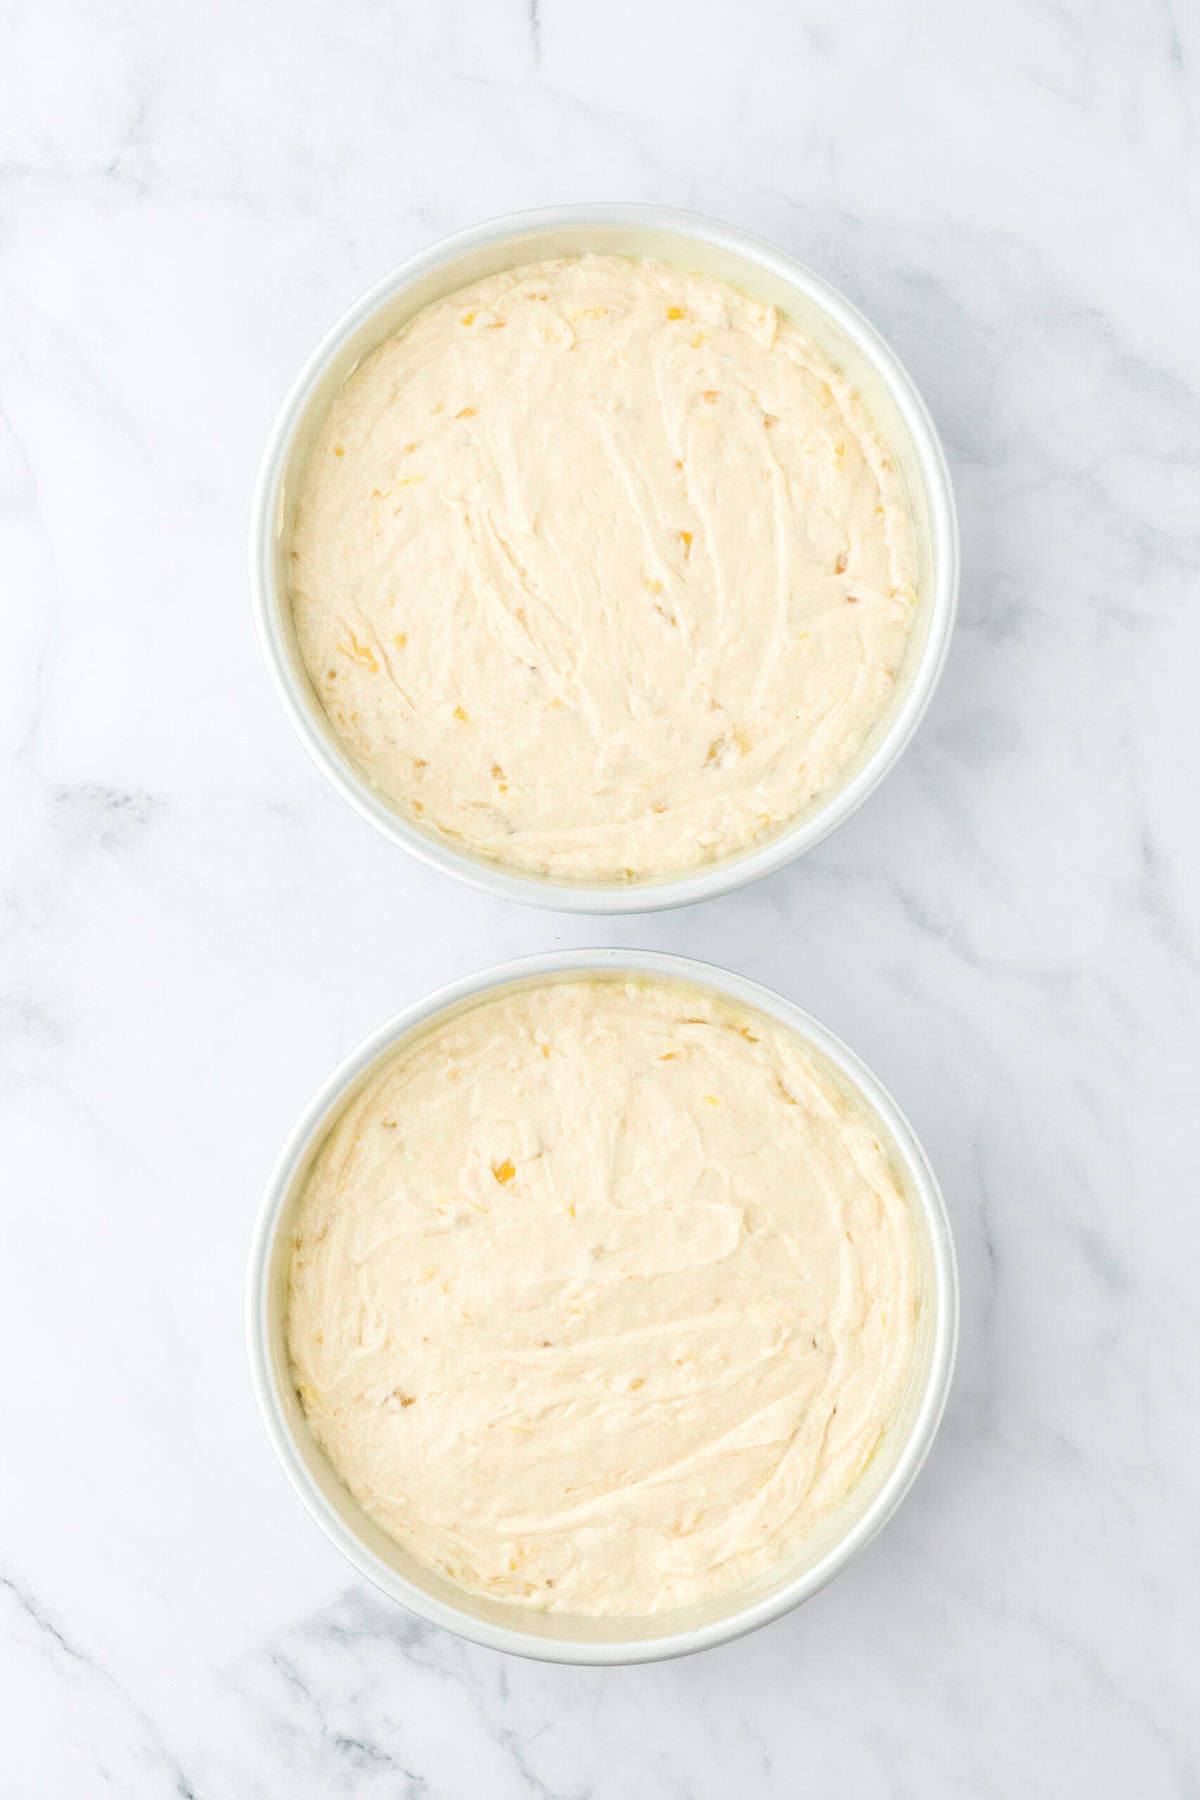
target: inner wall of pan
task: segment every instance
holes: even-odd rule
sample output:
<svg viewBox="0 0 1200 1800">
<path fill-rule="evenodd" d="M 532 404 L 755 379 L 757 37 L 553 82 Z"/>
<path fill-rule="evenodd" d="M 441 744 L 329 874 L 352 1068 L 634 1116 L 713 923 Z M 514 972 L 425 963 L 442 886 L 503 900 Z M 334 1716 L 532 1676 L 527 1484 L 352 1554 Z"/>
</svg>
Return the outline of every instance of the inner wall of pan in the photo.
<svg viewBox="0 0 1200 1800">
<path fill-rule="evenodd" d="M 273 502 L 273 599 L 287 658 L 313 721 L 335 759 L 350 766 L 378 805 L 408 832 L 484 870 L 510 872 L 545 888 L 603 886 L 542 877 L 478 856 L 425 828 L 380 790 L 338 741 L 312 685 L 298 647 L 290 600 L 290 548 L 297 498 L 311 449 L 333 399 L 360 362 L 425 306 L 491 274 L 543 259 L 591 251 L 657 258 L 719 278 L 790 315 L 859 391 L 903 475 L 913 519 L 916 550 L 918 606 L 892 696 L 862 747 L 842 772 L 836 784 L 780 827 L 774 838 L 783 838 L 827 806 L 872 759 L 910 693 L 931 629 L 937 551 L 922 460 L 895 397 L 867 351 L 806 294 L 752 258 L 680 233 L 639 226 L 574 224 L 515 231 L 496 242 L 460 253 L 401 287 L 349 334 L 318 378 L 297 422 Z M 763 849 L 769 838 L 727 857 L 636 883 L 612 883 L 614 891 L 658 888 L 732 865 Z"/>
<path fill-rule="evenodd" d="M 913 1174 L 909 1156 L 855 1082 L 782 1010 L 753 1006 L 714 982 L 650 969 L 583 966 L 500 981 L 430 1015 L 393 1039 L 332 1101 L 299 1157 L 275 1228 L 267 1273 L 267 1356 L 282 1424 L 331 1524 L 349 1535 L 366 1554 L 369 1573 L 398 1599 L 397 1579 L 462 1616 L 549 1642 L 590 1644 L 648 1641 L 724 1621 L 805 1576 L 850 1533 L 884 1491 L 917 1424 L 930 1381 L 938 1332 L 938 1296 L 927 1201 Z M 912 1368 L 902 1402 L 859 1482 L 791 1557 L 759 1574 L 752 1582 L 689 1608 L 647 1616 L 602 1619 L 550 1613 L 473 1595 L 421 1564 L 385 1534 L 354 1501 L 314 1440 L 293 1383 L 286 1342 L 287 1286 L 295 1216 L 312 1164 L 339 1117 L 399 1047 L 484 1002 L 520 988 L 579 979 L 650 982 L 718 995 L 723 1003 L 750 1014 L 760 1011 L 804 1040 L 808 1052 L 846 1098 L 869 1119 L 907 1201 L 913 1222 L 917 1277 L 917 1329 Z"/>
</svg>

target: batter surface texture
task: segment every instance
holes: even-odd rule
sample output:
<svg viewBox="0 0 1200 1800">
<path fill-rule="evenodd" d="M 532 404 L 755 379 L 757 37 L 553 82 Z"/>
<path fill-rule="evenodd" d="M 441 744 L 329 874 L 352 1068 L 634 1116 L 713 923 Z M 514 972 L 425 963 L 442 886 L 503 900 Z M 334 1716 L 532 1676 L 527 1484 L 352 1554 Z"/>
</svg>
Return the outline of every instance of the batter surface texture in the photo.
<svg viewBox="0 0 1200 1800">
<path fill-rule="evenodd" d="M 669 983 L 571 978 L 513 990 L 482 1002 L 403 1044 L 341 1117 L 318 1156 L 297 1214 L 288 1298 L 288 1339 L 298 1393 L 318 1441 L 364 1510 L 413 1555 L 472 1591 L 532 1607 L 589 1615 L 644 1616 L 730 1590 L 781 1559 L 843 1498 L 863 1471 L 903 1396 L 914 1352 L 916 1297 L 912 1219 L 868 1120 L 835 1089 L 790 1031 L 707 993 Z"/>
<path fill-rule="evenodd" d="M 321 427 L 301 482 L 292 540 L 292 604 L 302 655 L 337 739 L 382 793 L 449 842 L 522 872 L 606 883 L 682 873 L 770 836 L 834 786 L 890 700 L 915 606 L 913 532 L 901 480 L 861 401 L 809 338 L 775 310 L 714 279 L 657 262 L 591 254 L 499 274 L 426 308 L 352 373 Z"/>
</svg>

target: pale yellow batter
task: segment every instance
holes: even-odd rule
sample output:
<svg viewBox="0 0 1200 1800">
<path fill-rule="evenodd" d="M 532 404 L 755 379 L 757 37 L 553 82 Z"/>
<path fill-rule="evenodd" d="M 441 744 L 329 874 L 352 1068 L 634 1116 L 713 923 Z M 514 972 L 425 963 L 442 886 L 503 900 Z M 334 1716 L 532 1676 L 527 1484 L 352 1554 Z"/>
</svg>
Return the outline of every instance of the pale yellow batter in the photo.
<svg viewBox="0 0 1200 1800">
<path fill-rule="evenodd" d="M 861 401 L 809 338 L 774 310 L 716 280 L 659 263 L 592 254 L 500 274 L 429 307 L 364 361 L 332 405 L 303 476 L 293 536 L 292 601 L 302 655 L 337 737 L 385 796 L 457 845 L 518 870 L 574 880 L 621 881 L 680 872 L 752 845 L 827 793 L 864 742 L 891 695 L 915 607 L 913 531 L 901 480 Z"/>
<path fill-rule="evenodd" d="M 785 1556 L 848 1491 L 862 1472 L 903 1395 L 915 1345 L 916 1290 L 912 1220 L 868 1120 L 842 1098 L 792 1034 L 762 1017 L 678 984 L 574 978 L 509 990 L 403 1045 L 338 1122 L 315 1164 L 296 1219 L 287 1334 L 297 1387 L 311 1426 L 342 1479 L 373 1519 L 417 1557 L 472 1591 L 551 1611 L 629 1616 L 665 1610 L 731 1589 Z"/>
</svg>

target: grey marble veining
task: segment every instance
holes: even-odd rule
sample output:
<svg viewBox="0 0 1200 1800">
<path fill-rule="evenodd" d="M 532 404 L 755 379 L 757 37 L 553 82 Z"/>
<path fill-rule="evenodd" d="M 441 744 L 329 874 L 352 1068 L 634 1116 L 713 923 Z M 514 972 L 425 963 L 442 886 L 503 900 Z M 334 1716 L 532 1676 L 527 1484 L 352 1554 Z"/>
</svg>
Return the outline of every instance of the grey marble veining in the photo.
<svg viewBox="0 0 1200 1800">
<path fill-rule="evenodd" d="M 1200 978 L 1197 685 L 1200 455 L 1197 12 L 1179 5 L 927 6 L 530 0 L 389 9 L 365 2 L 189 8 L 51 3 L 6 14 L 0 69 L 0 528 L 4 573 L 0 1074 L 7 1198 L 0 1280 L 7 1455 L 0 1490 L 0 1787 L 5 1795 L 362 1796 L 700 1800 L 814 1793 L 891 1797 L 1196 1794 L 1200 1340 L 1195 1089 Z M 912 1497 L 859 1563 L 800 1612 L 739 1644 L 673 1665 L 595 1672 L 504 1660 L 410 1620 L 356 1581 L 291 1498 L 253 1414 L 240 1339 L 240 1286 L 251 1212 L 281 1136 L 328 1066 L 381 1018 L 432 985 L 503 956 L 605 940 L 711 956 L 783 989 L 849 1039 L 899 1096 L 942 1176 L 964 1278 L 962 1358 L 943 1433 Z M 661 201 L 724 215 L 791 248 L 859 301 L 895 345 L 927 395 L 952 459 L 965 539 L 961 623 L 939 695 L 914 745 L 869 805 L 803 863 L 740 895 L 689 912 L 604 923 L 497 906 L 406 861 L 325 790 L 278 711 L 250 633 L 243 552 L 250 486 L 270 418 L 304 353 L 369 280 L 447 230 L 520 206 L 609 197 Z"/>
</svg>

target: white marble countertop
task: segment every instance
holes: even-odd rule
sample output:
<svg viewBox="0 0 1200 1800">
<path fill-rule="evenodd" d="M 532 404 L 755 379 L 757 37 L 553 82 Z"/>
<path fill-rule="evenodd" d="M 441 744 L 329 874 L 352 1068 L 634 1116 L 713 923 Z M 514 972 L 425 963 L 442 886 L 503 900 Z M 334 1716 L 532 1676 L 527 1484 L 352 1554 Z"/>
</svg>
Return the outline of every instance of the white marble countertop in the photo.
<svg viewBox="0 0 1200 1800">
<path fill-rule="evenodd" d="M 352 0 L 189 7 L 54 0 L 10 14 L 1 42 L 0 472 L 4 579 L 2 1053 L 5 1228 L 0 1280 L 5 1455 L 0 1491 L 0 1789 L 7 1796 L 695 1797 L 1197 1794 L 1198 1226 L 1196 1132 L 1198 511 L 1197 12 L 1169 5 L 1011 5 L 511 0 L 391 8 Z M 855 1567 L 801 1611 L 737 1645 L 670 1665 L 594 1672 L 507 1660 L 417 1624 L 355 1580 L 286 1488 L 252 1407 L 241 1337 L 241 1281 L 251 1213 L 282 1135 L 330 1064 L 382 1018 L 432 985 L 504 956 L 606 940 L 711 956 L 781 988 L 848 1038 L 899 1096 L 938 1167 L 957 1234 L 964 1292 L 960 1368 L 941 1439 L 904 1510 Z M 281 716 L 251 636 L 244 567 L 248 494 L 269 421 L 303 354 L 370 279 L 448 230 L 521 206 L 608 197 L 660 201 L 723 215 L 782 243 L 857 299 L 908 361 L 945 436 L 960 499 L 965 551 L 961 622 L 941 690 L 915 744 L 868 806 L 801 865 L 723 903 L 611 924 L 496 905 L 406 860 L 327 790 Z"/>
</svg>

